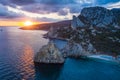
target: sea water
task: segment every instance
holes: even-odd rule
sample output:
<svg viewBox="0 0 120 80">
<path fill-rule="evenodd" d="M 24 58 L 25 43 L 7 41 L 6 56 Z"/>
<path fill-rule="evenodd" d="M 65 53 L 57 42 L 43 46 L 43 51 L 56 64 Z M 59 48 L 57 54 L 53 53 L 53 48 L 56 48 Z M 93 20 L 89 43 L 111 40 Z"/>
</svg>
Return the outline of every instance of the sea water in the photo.
<svg viewBox="0 0 120 80">
<path fill-rule="evenodd" d="M 67 58 L 64 64 L 62 65 L 36 65 L 35 67 L 33 60 L 34 56 L 39 50 L 42 46 L 47 44 L 49 40 L 42 37 L 44 33 L 45 35 L 46 31 L 36 30 L 22 30 L 18 28 L 20 27 L 0 27 L 0 29 L 3 29 L 0 32 L 0 80 L 120 80 L 120 64 L 118 63 L 108 62 L 110 63 L 104 62 L 103 62 L 93 59 L 95 60 L 87 59 L 79 59 Z M 63 44 L 67 43 L 66 42 L 58 40 L 57 42 L 55 39 L 55 43 Z M 60 47 L 61 49 L 61 46 Z"/>
</svg>

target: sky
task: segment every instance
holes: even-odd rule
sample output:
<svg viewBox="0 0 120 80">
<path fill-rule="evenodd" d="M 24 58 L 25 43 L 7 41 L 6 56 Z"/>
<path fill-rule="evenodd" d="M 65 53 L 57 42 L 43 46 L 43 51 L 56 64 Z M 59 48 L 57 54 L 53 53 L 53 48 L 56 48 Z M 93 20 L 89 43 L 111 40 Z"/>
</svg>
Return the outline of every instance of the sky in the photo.
<svg viewBox="0 0 120 80">
<path fill-rule="evenodd" d="M 102 6 L 110 9 L 113 8 L 120 8 L 120 0 L 0 0 L 0 25 L 4 25 L 2 24 L 6 22 L 12 23 L 12 22 L 17 22 L 21 21 L 30 20 L 37 22 L 56 22 L 58 21 L 72 19 L 72 16 L 75 15 L 79 15 L 82 8 L 83 9 L 84 7 L 97 6 Z M 17 23 L 14 23 L 15 24 Z"/>
</svg>

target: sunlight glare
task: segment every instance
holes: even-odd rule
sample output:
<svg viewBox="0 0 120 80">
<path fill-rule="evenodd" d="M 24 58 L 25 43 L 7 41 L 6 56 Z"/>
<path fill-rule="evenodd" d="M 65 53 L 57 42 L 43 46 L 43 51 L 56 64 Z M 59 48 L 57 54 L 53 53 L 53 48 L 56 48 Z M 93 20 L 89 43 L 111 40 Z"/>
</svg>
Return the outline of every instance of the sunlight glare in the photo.
<svg viewBox="0 0 120 80">
<path fill-rule="evenodd" d="M 28 26 L 32 25 L 34 24 L 30 21 L 27 21 L 23 23 L 25 24 L 23 25 Z"/>
</svg>

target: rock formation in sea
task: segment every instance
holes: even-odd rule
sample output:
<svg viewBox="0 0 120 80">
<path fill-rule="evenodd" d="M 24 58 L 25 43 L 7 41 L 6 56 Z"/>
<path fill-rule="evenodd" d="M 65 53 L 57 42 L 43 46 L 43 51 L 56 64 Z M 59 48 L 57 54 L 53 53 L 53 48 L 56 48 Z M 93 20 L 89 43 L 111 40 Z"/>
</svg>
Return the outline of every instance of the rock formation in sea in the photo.
<svg viewBox="0 0 120 80">
<path fill-rule="evenodd" d="M 53 64 L 60 64 L 64 63 L 64 59 L 60 51 L 59 50 L 51 40 L 47 45 L 43 46 L 37 54 L 35 55 L 34 62 L 39 63 Z"/>
</svg>

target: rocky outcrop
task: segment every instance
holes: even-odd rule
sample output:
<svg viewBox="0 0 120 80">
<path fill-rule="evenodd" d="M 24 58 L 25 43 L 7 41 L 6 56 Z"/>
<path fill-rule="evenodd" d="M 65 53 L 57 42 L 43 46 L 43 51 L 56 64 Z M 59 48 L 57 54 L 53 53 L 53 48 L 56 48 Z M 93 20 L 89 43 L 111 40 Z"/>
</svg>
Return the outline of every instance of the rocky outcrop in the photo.
<svg viewBox="0 0 120 80">
<path fill-rule="evenodd" d="M 86 56 L 91 54 L 95 54 L 96 53 L 96 49 L 94 47 L 92 42 L 91 44 L 91 38 L 90 40 L 91 34 L 90 36 L 90 31 L 91 30 L 87 29 L 81 28 L 83 29 L 79 29 L 73 30 L 73 34 L 71 34 L 71 37 L 64 49 L 63 52 L 64 56 Z"/>
<path fill-rule="evenodd" d="M 86 7 L 88 8 L 83 8 L 80 15 L 79 14 L 79 19 L 83 19 L 81 20 L 85 23 L 83 24 L 87 24 L 89 26 L 93 25 L 91 26 L 102 27 L 113 27 L 118 26 L 117 18 L 112 10 L 109 10 L 105 8 L 101 7 Z"/>
<path fill-rule="evenodd" d="M 60 51 L 59 50 L 51 40 L 47 45 L 43 46 L 40 50 L 36 55 L 34 59 L 34 62 L 40 63 L 53 64 L 60 64 L 64 63 L 64 59 Z"/>
<path fill-rule="evenodd" d="M 54 39 L 58 38 L 56 39 L 66 40 L 70 39 L 72 32 L 72 28 L 70 27 L 65 27 L 55 28 L 51 27 L 47 34 L 45 34 L 45 37 Z"/>
<path fill-rule="evenodd" d="M 74 16 L 73 15 L 73 20 L 71 22 L 71 26 L 74 30 L 75 29 L 78 27 L 84 27 L 85 25 L 78 17 Z"/>
<path fill-rule="evenodd" d="M 96 50 L 91 43 L 86 43 L 82 42 L 80 43 L 76 43 L 73 41 L 69 41 L 65 47 L 62 51 L 62 52 L 64 55 L 64 57 L 71 56 L 71 57 L 75 57 L 86 56 L 91 55 L 96 53 Z"/>
<path fill-rule="evenodd" d="M 47 34 L 47 36 L 52 37 L 56 37 L 58 35 L 54 33 L 56 33 L 53 28 L 54 27 L 51 27 Z"/>
</svg>

